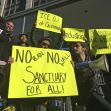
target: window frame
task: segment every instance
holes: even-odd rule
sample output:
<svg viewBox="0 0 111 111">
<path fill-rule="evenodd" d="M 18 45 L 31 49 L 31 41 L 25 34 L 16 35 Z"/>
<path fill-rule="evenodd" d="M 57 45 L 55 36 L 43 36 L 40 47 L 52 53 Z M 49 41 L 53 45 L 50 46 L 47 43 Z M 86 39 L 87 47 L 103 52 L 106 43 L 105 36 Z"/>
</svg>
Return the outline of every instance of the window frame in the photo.
<svg viewBox="0 0 111 111">
<path fill-rule="evenodd" d="M 6 1 L 6 3 L 5 3 L 5 8 L 4 8 L 4 16 L 9 16 L 9 15 L 15 14 L 16 12 L 19 12 L 19 10 L 22 11 L 22 10 L 25 10 L 25 8 L 21 10 L 19 8 L 21 7 L 21 5 L 24 5 L 25 6 L 26 4 L 24 4 L 22 3 L 22 0 L 15 0 L 14 2 L 13 0 L 10 0 L 10 2 L 8 4 L 8 0 Z M 10 3 L 10 4 L 9 4 Z M 17 10 L 18 9 L 18 10 Z M 13 11 L 12 11 L 13 10 Z M 12 12 L 11 11 L 12 11 Z"/>
</svg>

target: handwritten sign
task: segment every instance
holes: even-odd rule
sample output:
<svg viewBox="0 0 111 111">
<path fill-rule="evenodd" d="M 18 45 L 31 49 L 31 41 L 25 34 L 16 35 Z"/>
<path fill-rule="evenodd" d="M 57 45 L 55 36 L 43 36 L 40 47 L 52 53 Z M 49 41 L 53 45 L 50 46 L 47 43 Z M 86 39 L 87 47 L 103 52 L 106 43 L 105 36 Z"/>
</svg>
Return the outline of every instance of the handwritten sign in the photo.
<svg viewBox="0 0 111 111">
<path fill-rule="evenodd" d="M 37 15 L 36 28 L 38 28 L 50 31 L 58 33 L 61 33 L 62 22 L 62 18 L 56 15 L 43 11 L 39 10 Z"/>
<path fill-rule="evenodd" d="M 80 42 L 85 42 L 84 30 L 83 29 L 71 28 L 63 28 L 64 38 L 65 41 Z"/>
<path fill-rule="evenodd" d="M 55 50 L 38 48 L 26 47 L 13 46 L 13 50 L 12 55 L 13 56 L 15 61 L 14 62 L 11 66 L 10 78 L 9 87 L 8 98 L 23 98 L 42 97 L 48 97 L 65 96 L 69 96 L 78 95 L 78 91 L 77 89 L 75 77 L 73 67 L 70 61 L 71 61 L 71 57 L 70 52 L 66 51 Z"/>
<path fill-rule="evenodd" d="M 89 31 L 89 35 L 90 47 L 92 54 L 96 55 L 99 54 L 110 54 L 111 52 L 111 29 L 90 29 Z"/>
</svg>

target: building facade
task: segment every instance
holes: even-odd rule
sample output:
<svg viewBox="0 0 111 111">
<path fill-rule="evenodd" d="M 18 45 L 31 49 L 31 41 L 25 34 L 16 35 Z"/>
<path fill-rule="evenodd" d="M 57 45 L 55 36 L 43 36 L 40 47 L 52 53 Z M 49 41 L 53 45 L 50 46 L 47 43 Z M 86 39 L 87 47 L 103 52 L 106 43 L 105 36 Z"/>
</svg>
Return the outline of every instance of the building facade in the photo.
<svg viewBox="0 0 111 111">
<path fill-rule="evenodd" d="M 104 0 L 1 0 L 2 7 L 0 11 L 1 11 L 0 14 L 6 18 L 7 19 L 13 19 L 15 22 L 17 29 L 15 29 L 14 34 L 14 35 L 18 35 L 20 33 L 29 33 L 32 28 L 34 23 L 35 23 L 37 12 L 38 9 L 47 10 L 45 11 L 51 12 L 60 16 L 63 17 L 63 27 L 69 27 L 88 28 L 101 28 L 105 27 L 106 28 L 110 28 L 111 26 L 110 22 L 111 18 L 110 12 L 111 8 L 110 6 L 111 2 L 111 0 L 107 0 L 107 2 Z"/>
<path fill-rule="evenodd" d="M 86 29 L 93 28 L 111 28 L 111 16 L 110 12 L 111 8 L 110 3 L 111 5 L 111 0 L 1 0 L 0 7 L 0 15 L 4 17 L 6 18 L 4 19 L 11 19 L 15 22 L 15 26 L 16 26 L 14 31 L 13 34 L 16 40 L 17 40 L 17 36 L 22 33 L 26 33 L 28 34 L 34 39 L 35 43 L 42 37 L 45 35 L 50 34 L 50 36 L 54 42 L 54 45 L 55 47 L 58 42 L 59 38 L 56 37 L 59 35 L 51 32 L 48 32 L 43 30 L 39 30 L 33 29 L 36 19 L 37 12 L 39 9 L 47 11 L 62 17 L 63 19 L 63 27 L 80 28 Z M 65 107 L 68 108 L 67 111 L 71 111 L 70 107 Z M 70 106 L 70 102 L 68 102 L 67 105 Z"/>
<path fill-rule="evenodd" d="M 3 12 L 0 14 L 7 19 L 11 19 L 15 22 L 15 26 L 16 26 L 14 31 L 13 33 L 15 36 L 20 34 L 23 33 L 28 33 L 31 37 L 32 35 L 30 35 L 34 25 L 36 21 L 37 11 L 38 10 L 40 9 L 41 10 L 49 11 L 50 12 L 57 8 L 66 6 L 72 3 L 74 3 L 78 1 L 81 1 L 79 0 L 5 0 L 3 8 Z M 34 41 L 38 41 L 37 40 L 44 36 L 48 36 L 46 35 L 49 34 L 49 33 L 46 32 L 48 31 L 40 30 L 38 31 L 34 31 L 33 34 L 34 38 L 36 39 L 38 39 Z M 57 36 L 59 35 L 51 32 L 50 33 L 51 36 L 54 36 L 54 37 L 52 37 L 52 39 L 56 39 L 55 38 L 56 35 Z M 54 40 L 55 46 L 57 41 L 58 40 Z M 35 36 L 38 35 L 38 37 Z"/>
<path fill-rule="evenodd" d="M 6 0 L 1 0 L 0 3 L 0 16 L 2 16 L 4 11 L 5 3 Z"/>
</svg>

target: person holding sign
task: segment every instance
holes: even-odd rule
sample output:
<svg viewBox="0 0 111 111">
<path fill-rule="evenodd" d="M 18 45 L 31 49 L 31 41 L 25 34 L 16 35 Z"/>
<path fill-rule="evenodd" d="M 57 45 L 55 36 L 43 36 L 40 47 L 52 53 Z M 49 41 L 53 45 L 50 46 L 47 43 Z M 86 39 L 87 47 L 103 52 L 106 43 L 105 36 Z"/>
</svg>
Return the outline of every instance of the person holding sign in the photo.
<svg viewBox="0 0 111 111">
<path fill-rule="evenodd" d="M 42 39 L 38 41 L 38 47 L 43 48 L 52 48 L 52 41 L 49 37 L 46 37 L 42 38 Z"/>
<path fill-rule="evenodd" d="M 46 111 L 46 104 L 48 101 L 47 97 L 46 99 L 41 98 L 41 99 L 36 100 L 36 102 L 34 99 L 35 103 L 32 101 L 31 104 L 29 100 L 27 104 L 26 102 L 21 104 L 19 105 L 21 106 L 17 105 L 16 104 L 17 110 L 19 110 L 28 111 L 26 110 L 35 111 L 37 109 L 39 109 L 39 111 Z M 52 40 L 48 37 L 44 37 L 42 38 L 37 42 L 39 43 L 37 43 L 39 48 L 52 48 Z M 23 33 L 21 37 L 20 35 L 20 40 L 19 44 L 20 46 L 28 46 L 26 42 L 25 45 L 24 44 L 24 42 L 22 42 L 27 40 L 26 37 L 25 33 L 24 35 Z M 25 37 L 25 40 L 22 39 L 24 39 Z"/>
<path fill-rule="evenodd" d="M 52 48 L 52 41 L 49 37 L 46 37 L 42 38 L 42 39 L 38 41 L 38 47 L 43 48 Z M 51 99 L 53 100 L 49 100 L 47 99 L 46 103 L 45 101 L 46 107 L 46 111 L 50 111 L 55 107 L 52 105 L 55 100 Z"/>
<path fill-rule="evenodd" d="M 61 98 L 51 98 L 49 99 L 48 97 L 45 103 L 46 107 L 46 111 L 53 111 L 51 110 L 56 111 L 57 111 L 56 107 L 57 108 L 61 109 L 61 105 L 62 101 L 61 102 Z M 38 41 L 38 47 L 43 48 L 52 48 L 52 41 L 49 37 L 46 37 L 42 38 L 42 39 Z M 60 105 L 60 106 L 58 106 L 54 105 L 57 103 L 59 105 Z M 42 109 L 42 111 L 43 111 L 43 110 Z"/>
</svg>

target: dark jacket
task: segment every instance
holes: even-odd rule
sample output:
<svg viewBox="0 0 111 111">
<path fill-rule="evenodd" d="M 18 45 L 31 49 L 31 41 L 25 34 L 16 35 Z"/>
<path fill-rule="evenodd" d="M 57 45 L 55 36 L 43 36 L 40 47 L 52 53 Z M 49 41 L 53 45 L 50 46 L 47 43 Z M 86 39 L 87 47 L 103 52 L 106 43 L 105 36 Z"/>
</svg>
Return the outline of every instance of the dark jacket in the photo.
<svg viewBox="0 0 111 111">
<path fill-rule="evenodd" d="M 8 62 L 7 61 L 9 57 L 10 55 L 11 57 L 11 53 L 13 41 L 10 33 L 8 33 L 6 29 L 6 25 L 4 21 L 3 20 L 2 21 L 0 17 L 0 60 L 4 61 Z"/>
</svg>

